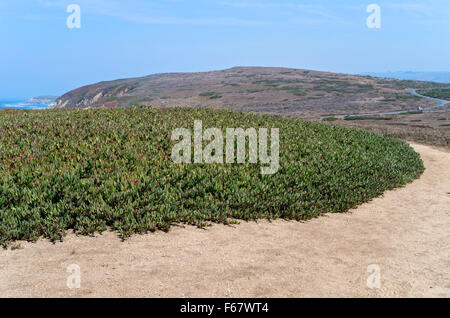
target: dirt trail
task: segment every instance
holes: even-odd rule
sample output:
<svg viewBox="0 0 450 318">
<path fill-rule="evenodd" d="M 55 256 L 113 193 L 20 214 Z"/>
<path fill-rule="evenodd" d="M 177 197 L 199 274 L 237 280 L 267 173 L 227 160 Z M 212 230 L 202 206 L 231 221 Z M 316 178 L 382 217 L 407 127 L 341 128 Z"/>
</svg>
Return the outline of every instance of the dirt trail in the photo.
<svg viewBox="0 0 450 318">
<path fill-rule="evenodd" d="M 280 221 L 273 222 L 245 223 L 231 227 L 216 225 L 206 230 L 189 227 L 176 227 L 169 233 L 159 233 L 136 236 L 122 243 L 114 233 L 105 233 L 94 238 L 69 235 L 64 242 L 53 245 L 43 239 L 37 243 L 22 243 L 22 250 L 0 250 L 0 296 L 15 297 L 90 297 L 94 296 L 125 297 L 323 297 L 419 296 L 450 297 L 450 153 L 421 145 L 413 145 L 423 158 L 427 169 L 422 177 L 404 188 L 388 192 L 383 196 L 346 214 L 327 215 L 304 223 Z M 69 289 L 66 285 L 68 274 L 65 270 L 69 264 L 78 264 L 81 269 L 81 289 Z M 365 285 L 368 277 L 367 266 L 377 264 L 381 270 L 381 289 L 370 289 Z"/>
</svg>

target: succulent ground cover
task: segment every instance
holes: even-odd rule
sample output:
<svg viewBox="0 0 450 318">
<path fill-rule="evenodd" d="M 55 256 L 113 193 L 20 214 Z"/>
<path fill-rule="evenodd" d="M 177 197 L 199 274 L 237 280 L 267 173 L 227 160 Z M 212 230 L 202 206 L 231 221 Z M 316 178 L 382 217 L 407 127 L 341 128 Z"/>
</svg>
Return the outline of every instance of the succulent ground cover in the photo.
<svg viewBox="0 0 450 318">
<path fill-rule="evenodd" d="M 85 235 L 111 228 L 125 238 L 135 233 L 159 230 L 167 231 L 175 223 L 185 223 L 202 227 L 212 223 L 229 223 L 238 220 L 273 219 L 278 218 L 306 220 L 324 213 L 343 212 L 382 194 L 386 190 L 401 186 L 420 176 L 424 168 L 419 156 L 411 147 L 401 140 L 389 138 L 359 130 L 274 116 L 206 109 L 129 107 L 110 109 L 68 109 L 37 111 L 0 111 L 0 245 L 6 246 L 14 240 L 36 240 L 41 237 L 60 241 L 68 228 Z M 260 175 L 260 164 L 173 164 L 171 157 L 172 146 L 176 143 L 170 139 L 173 129 L 182 127 L 192 129 L 194 120 L 202 120 L 205 128 L 279 128 L 280 140 L 280 168 L 275 175 Z"/>
</svg>

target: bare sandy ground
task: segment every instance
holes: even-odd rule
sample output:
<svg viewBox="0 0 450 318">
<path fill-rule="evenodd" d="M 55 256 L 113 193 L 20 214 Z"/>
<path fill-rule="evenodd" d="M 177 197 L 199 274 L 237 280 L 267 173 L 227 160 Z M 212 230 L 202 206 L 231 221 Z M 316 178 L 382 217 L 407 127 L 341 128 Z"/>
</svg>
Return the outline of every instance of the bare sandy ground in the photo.
<svg viewBox="0 0 450 318">
<path fill-rule="evenodd" d="M 327 215 L 305 223 L 281 221 L 272 222 L 244 223 L 232 227 L 219 225 L 203 230 L 191 227 L 176 227 L 169 233 L 159 233 L 137 236 L 122 243 L 115 233 L 105 233 L 94 238 L 69 235 L 64 242 L 54 245 L 44 240 L 34 243 L 21 243 L 22 249 L 0 251 L 0 296 L 7 297 L 252 297 L 421 297 L 450 297 L 450 153 L 421 145 L 412 145 L 423 157 L 427 170 L 420 179 L 403 188 L 388 192 L 383 196 L 346 214 Z M 81 289 L 69 289 L 66 284 L 69 274 L 66 270 L 69 264 L 79 264 L 81 271 Z M 379 265 L 381 277 L 381 289 L 367 288 L 368 265 Z"/>
</svg>

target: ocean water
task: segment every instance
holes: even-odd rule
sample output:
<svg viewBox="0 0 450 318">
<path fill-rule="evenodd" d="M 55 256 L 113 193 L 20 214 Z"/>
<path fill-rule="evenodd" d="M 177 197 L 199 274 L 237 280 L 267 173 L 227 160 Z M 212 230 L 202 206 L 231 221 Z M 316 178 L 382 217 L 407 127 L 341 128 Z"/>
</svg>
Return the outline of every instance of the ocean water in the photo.
<svg viewBox="0 0 450 318">
<path fill-rule="evenodd" d="M 29 103 L 25 101 L 4 101 L 0 100 L 0 109 L 16 109 L 35 110 L 46 109 L 50 107 L 50 104 L 41 104 Z"/>
</svg>

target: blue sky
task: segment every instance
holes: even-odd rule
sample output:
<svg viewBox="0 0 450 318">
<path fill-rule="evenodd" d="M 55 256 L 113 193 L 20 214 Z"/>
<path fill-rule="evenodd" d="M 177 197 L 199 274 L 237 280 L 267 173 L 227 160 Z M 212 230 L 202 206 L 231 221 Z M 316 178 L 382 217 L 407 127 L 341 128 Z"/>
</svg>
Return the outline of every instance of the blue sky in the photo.
<svg viewBox="0 0 450 318">
<path fill-rule="evenodd" d="M 279 66 L 351 73 L 407 70 L 420 71 L 450 71 L 450 0 L 391 0 L 387 1 L 369 0 L 321 0 L 311 1 L 289 0 L 126 0 L 0 0 L 0 98 L 25 98 L 42 94 L 60 95 L 73 88 L 100 81 L 163 72 L 206 71 L 241 65 L 260 66 Z M 377 3 L 381 9 L 381 29 L 369 29 L 366 25 L 367 5 Z M 69 15 L 66 11 L 68 4 L 78 4 L 81 9 L 81 29 L 70 29 L 65 25 Z"/>
</svg>

